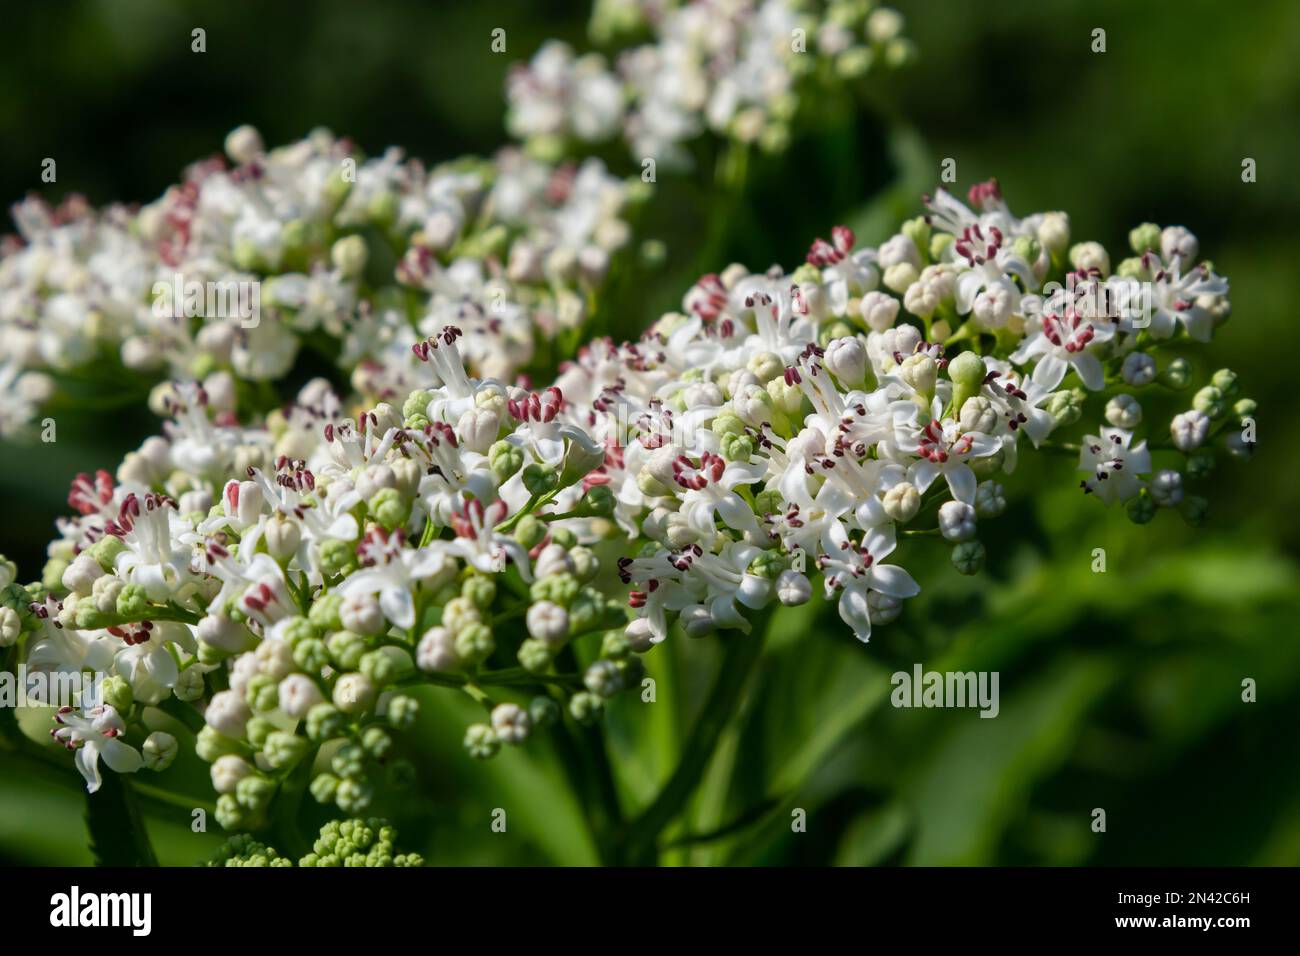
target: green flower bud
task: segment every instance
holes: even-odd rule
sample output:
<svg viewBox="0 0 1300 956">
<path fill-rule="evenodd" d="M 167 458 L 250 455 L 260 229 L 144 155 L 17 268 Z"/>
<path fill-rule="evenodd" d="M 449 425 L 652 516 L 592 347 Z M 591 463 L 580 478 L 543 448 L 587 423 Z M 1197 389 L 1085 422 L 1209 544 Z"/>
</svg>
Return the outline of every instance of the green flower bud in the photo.
<svg viewBox="0 0 1300 956">
<path fill-rule="evenodd" d="M 755 495 L 755 512 L 760 515 L 783 513 L 785 503 L 780 491 L 774 488 L 765 490 Z"/>
<path fill-rule="evenodd" d="M 276 725 L 266 718 L 259 716 L 254 716 L 246 723 L 245 736 L 249 742 L 255 749 L 260 750 L 265 746 L 269 736 L 277 730 Z"/>
<path fill-rule="evenodd" d="M 946 367 L 950 380 L 954 383 L 953 408 L 959 413 L 962 406 L 968 398 L 978 395 L 983 385 L 987 372 L 983 359 L 972 352 L 967 351 L 960 354 L 951 360 Z"/>
<path fill-rule="evenodd" d="M 534 462 L 525 466 L 522 475 L 522 481 L 526 490 L 533 496 L 540 496 L 556 489 L 559 485 L 559 476 L 553 468 Z"/>
<path fill-rule="evenodd" d="M 112 571 L 115 565 L 115 559 L 126 547 L 123 541 L 115 535 L 106 535 L 88 549 L 88 553 L 97 561 L 101 568 L 107 572 Z"/>
<path fill-rule="evenodd" d="M 488 576 L 476 574 L 466 579 L 462 586 L 461 595 L 481 610 L 486 610 L 492 603 L 495 598 L 497 590 L 494 580 Z"/>
<path fill-rule="evenodd" d="M 377 726 L 370 726 L 363 732 L 361 742 L 362 746 L 368 755 L 378 761 L 383 761 L 390 751 L 393 743 L 391 736 L 382 728 Z"/>
<path fill-rule="evenodd" d="M 266 675 L 258 674 L 249 681 L 245 695 L 245 699 L 250 709 L 256 713 L 266 713 L 276 709 L 278 705 L 278 683 Z"/>
<path fill-rule="evenodd" d="M 1192 405 L 1194 409 L 1203 413 L 1213 419 L 1219 419 L 1226 411 L 1226 403 L 1222 392 L 1216 386 L 1205 386 L 1198 391 L 1193 398 Z"/>
<path fill-rule="evenodd" d="M 411 502 L 405 499 L 397 488 L 381 488 L 370 500 L 368 504 L 369 513 L 384 529 L 391 531 L 405 524 L 411 513 Z"/>
<path fill-rule="evenodd" d="M 296 648 L 301 641 L 315 638 L 319 636 L 318 630 L 308 619 L 301 616 L 294 616 L 281 623 L 280 628 L 281 637 L 288 643 L 290 647 Z"/>
<path fill-rule="evenodd" d="M 76 604 L 76 628 L 86 630 L 94 630 L 114 625 L 119 622 L 119 617 L 114 613 L 100 612 L 90 600 L 82 600 Z"/>
<path fill-rule="evenodd" d="M 1218 389 L 1223 396 L 1228 399 L 1235 398 L 1239 390 L 1238 375 L 1230 369 L 1224 368 L 1216 371 L 1213 376 L 1211 382 L 1214 387 Z"/>
<path fill-rule="evenodd" d="M 530 514 L 519 520 L 515 527 L 514 536 L 521 546 L 528 550 L 532 550 L 546 537 L 547 529 L 545 522 Z"/>
<path fill-rule="evenodd" d="M 335 795 L 340 782 L 339 778 L 329 773 L 323 773 L 316 776 L 309 785 L 309 790 L 314 799 L 320 804 L 330 804 L 334 802 Z"/>
<path fill-rule="evenodd" d="M 550 575 L 536 581 L 530 586 L 530 594 L 531 602 L 550 601 L 563 607 L 568 608 L 582 588 L 575 575 L 566 572 Z"/>
<path fill-rule="evenodd" d="M 206 666 L 218 665 L 231 656 L 230 652 L 224 650 L 209 644 L 204 641 L 199 641 L 197 657 L 200 663 Z"/>
<path fill-rule="evenodd" d="M 315 742 L 320 743 L 336 738 L 342 734 L 346 725 L 346 720 L 342 713 L 333 704 L 323 702 L 313 706 L 308 712 L 306 720 L 306 731 L 310 739 Z"/>
<path fill-rule="evenodd" d="M 209 726 L 204 726 L 196 736 L 195 750 L 200 759 L 208 763 L 214 762 L 220 757 L 232 754 L 238 754 L 241 750 L 240 743 L 221 734 Z"/>
<path fill-rule="evenodd" d="M 330 655 L 326 644 L 318 638 L 312 638 L 299 642 L 293 649 L 293 658 L 296 666 L 307 673 L 318 673 L 330 663 Z"/>
<path fill-rule="evenodd" d="M 1082 414 L 1083 399 L 1078 390 L 1071 389 L 1054 392 L 1048 400 L 1046 408 L 1060 427 L 1069 426 L 1078 421 Z"/>
<path fill-rule="evenodd" d="M 1181 389 L 1187 386 L 1191 377 L 1191 367 L 1187 360 L 1180 357 L 1172 360 L 1169 364 L 1158 376 L 1161 383 L 1173 389 Z"/>
<path fill-rule="evenodd" d="M 753 454 L 753 442 L 747 435 L 724 435 L 721 442 L 721 450 L 724 458 L 733 461 L 748 462 Z"/>
<path fill-rule="evenodd" d="M 638 655 L 634 654 L 615 662 L 620 674 L 621 686 L 626 687 L 633 687 L 640 684 L 645 674 L 645 665 L 643 659 Z"/>
<path fill-rule="evenodd" d="M 219 824 L 226 830 L 236 830 L 244 827 L 250 815 L 248 810 L 239 803 L 234 794 L 223 794 L 217 799 L 215 815 Z"/>
<path fill-rule="evenodd" d="M 1196 480 L 1208 477 L 1214 470 L 1217 461 L 1212 453 L 1205 451 L 1197 451 L 1188 456 L 1186 467 L 1186 474 L 1189 479 Z"/>
<path fill-rule="evenodd" d="M 726 435 L 737 435 L 745 433 L 745 425 L 737 416 L 728 411 L 723 411 L 714 418 L 709 429 L 720 438 Z"/>
<path fill-rule="evenodd" d="M 932 229 L 925 217 L 917 217 L 904 223 L 900 231 L 914 242 L 918 250 L 926 250 L 931 242 Z"/>
<path fill-rule="evenodd" d="M 349 813 L 361 813 L 368 809 L 373 799 L 373 787 L 368 781 L 353 779 L 343 779 L 339 784 L 334 796 L 335 803 L 343 811 Z"/>
<path fill-rule="evenodd" d="M 1233 407 L 1233 414 L 1239 418 L 1249 418 L 1254 416 L 1257 411 L 1257 404 L 1255 400 L 1246 398 L 1237 401 Z"/>
<path fill-rule="evenodd" d="M 576 536 L 571 530 L 563 528 L 556 528 L 551 531 L 551 541 L 567 550 L 573 548 L 577 542 Z"/>
<path fill-rule="evenodd" d="M 343 598 L 339 593 L 324 593 L 316 598 L 311 607 L 308 614 L 309 621 L 319 629 L 326 632 L 338 631 L 342 629 L 342 624 L 339 613 Z M 324 557 L 324 546 L 321 550 L 322 560 Z M 343 541 L 338 543 L 347 547 Z"/>
<path fill-rule="evenodd" d="M 360 276 L 364 270 L 369 254 L 365 239 L 359 235 L 351 235 L 336 240 L 331 248 L 331 261 L 344 277 L 355 278 Z"/>
<path fill-rule="evenodd" d="M 602 643 L 601 656 L 614 660 L 622 660 L 632 653 L 630 645 L 624 633 L 620 631 L 610 631 L 603 636 Z"/>
<path fill-rule="evenodd" d="M 1148 251 L 1159 251 L 1162 231 L 1158 225 L 1147 222 L 1132 229 L 1129 234 L 1129 244 L 1134 253 L 1140 256 Z"/>
<path fill-rule="evenodd" d="M 331 768 L 335 774 L 341 778 L 360 778 L 364 776 L 367 751 L 360 745 L 348 743 L 338 749 L 331 761 Z"/>
<path fill-rule="evenodd" d="M 100 683 L 103 702 L 111 706 L 124 715 L 129 714 L 134 702 L 133 692 L 131 686 L 127 680 L 121 676 L 115 675 L 105 679 Z"/>
<path fill-rule="evenodd" d="M 959 543 L 955 545 L 951 554 L 952 563 L 958 572 L 964 575 L 975 575 L 983 568 L 986 556 L 986 549 L 978 539 Z"/>
<path fill-rule="evenodd" d="M 500 739 L 490 725 L 482 723 L 477 723 L 468 726 L 464 739 L 464 746 L 470 756 L 476 759 L 489 759 L 497 754 L 500 748 Z"/>
<path fill-rule="evenodd" d="M 1012 247 L 1015 254 L 1032 264 L 1037 261 L 1042 252 L 1042 245 L 1036 238 L 1028 236 L 1017 236 Z"/>
<path fill-rule="evenodd" d="M 488 455 L 490 467 L 499 482 L 503 483 L 523 467 L 525 459 L 523 451 L 504 440 L 499 440 L 490 447 Z"/>
<path fill-rule="evenodd" d="M 326 643 L 332 659 L 338 668 L 345 671 L 355 670 L 359 665 L 362 657 L 367 649 L 365 642 L 361 637 L 349 631 L 342 630 L 333 634 L 328 638 Z"/>
<path fill-rule="evenodd" d="M 560 716 L 560 710 L 558 705 L 552 698 L 540 695 L 533 698 L 529 705 L 528 711 L 532 724 L 535 729 L 551 725 L 558 721 Z"/>
<path fill-rule="evenodd" d="M 495 651 L 495 641 L 490 628 L 481 623 L 471 623 L 462 628 L 455 638 L 455 650 L 458 657 L 469 666 L 474 666 L 486 660 Z"/>
<path fill-rule="evenodd" d="M 570 698 L 569 705 L 570 714 L 579 724 L 588 725 L 598 719 L 603 710 L 604 703 L 601 697 L 589 691 L 579 691 Z"/>
<path fill-rule="evenodd" d="M 384 649 L 377 649 L 365 653 L 361 658 L 359 664 L 359 671 L 377 685 L 382 685 L 395 680 L 399 675 L 399 666 L 396 658 Z"/>
<path fill-rule="evenodd" d="M 275 731 L 267 736 L 263 750 L 264 755 L 271 767 L 277 770 L 287 769 L 297 764 L 307 753 L 310 747 L 309 740 L 295 734 L 282 731 Z"/>
<path fill-rule="evenodd" d="M 584 584 L 592 580 L 599 571 L 599 561 L 591 549 L 581 546 L 575 546 L 569 550 L 568 557 L 574 569 L 573 574 L 576 579 Z"/>
<path fill-rule="evenodd" d="M 955 237 L 947 233 L 937 233 L 931 238 L 929 247 L 930 259 L 936 262 L 942 259 L 943 254 L 947 247 L 955 241 Z"/>
<path fill-rule="evenodd" d="M 520 665 L 533 674 L 545 671 L 550 665 L 552 658 L 551 651 L 547 645 L 539 640 L 530 638 L 524 640 L 521 644 L 517 655 Z"/>
<path fill-rule="evenodd" d="M 594 485 L 589 489 L 582 502 L 582 512 L 586 515 L 598 517 L 609 517 L 613 515 L 616 505 L 616 500 L 613 490 L 607 485 Z"/>
<path fill-rule="evenodd" d="M 604 597 L 597 592 L 584 588 L 573 600 L 568 610 L 569 630 L 570 634 L 581 634 L 596 629 L 599 625 L 603 617 L 604 605 Z"/>
<path fill-rule="evenodd" d="M 418 715 L 419 705 L 416 699 L 407 695 L 398 695 L 392 697 L 387 704 L 387 717 L 390 724 L 395 728 L 401 730 L 409 730 L 414 724 Z"/>
<path fill-rule="evenodd" d="M 417 389 L 409 394 L 402 404 L 402 416 L 421 415 L 425 414 L 432 397 L 431 393 L 425 389 Z"/>
<path fill-rule="evenodd" d="M 43 569 L 41 582 L 43 586 L 51 592 L 60 593 L 66 590 L 62 585 L 62 578 L 70 563 L 64 558 L 51 558 L 46 563 Z"/>
<path fill-rule="evenodd" d="M 329 536 L 316 545 L 316 557 L 320 559 L 321 573 L 327 576 L 340 575 L 356 564 L 356 550 L 350 542 Z M 309 615 L 316 626 L 331 630 L 335 627 L 342 627 L 342 623 L 332 625 L 326 620 L 317 620 L 316 605 L 312 605 Z M 342 598 L 335 594 L 322 594 L 322 598 L 329 597 L 338 598 L 329 610 L 321 611 L 321 615 L 333 613 L 333 620 L 338 620 L 338 605 L 342 603 Z M 319 597 L 316 604 L 320 604 Z"/>
<path fill-rule="evenodd" d="M 748 569 L 750 573 L 762 578 L 774 581 L 787 566 L 786 559 L 777 551 L 762 551 L 754 558 Z"/>
</svg>

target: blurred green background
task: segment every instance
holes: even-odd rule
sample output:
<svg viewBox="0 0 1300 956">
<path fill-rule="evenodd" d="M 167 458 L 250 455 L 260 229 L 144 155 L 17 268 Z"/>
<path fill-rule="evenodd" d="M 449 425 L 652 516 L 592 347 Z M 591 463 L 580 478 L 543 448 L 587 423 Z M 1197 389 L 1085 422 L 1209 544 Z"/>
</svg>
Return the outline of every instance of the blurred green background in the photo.
<svg viewBox="0 0 1300 956">
<path fill-rule="evenodd" d="M 997 175 L 1013 211 L 1068 210 L 1076 239 L 1097 239 L 1121 257 L 1129 228 L 1144 220 L 1188 226 L 1232 287 L 1233 317 L 1214 342 L 1214 365 L 1234 368 L 1260 406 L 1258 455 L 1251 464 L 1222 467 L 1206 485 L 1214 506 L 1209 526 L 1194 531 L 1169 512 L 1142 529 L 1078 495 L 1071 460 L 1038 456 L 1022 464 L 981 577 L 959 578 L 938 543 L 907 544 L 902 558 L 925 587 L 900 620 L 860 647 L 829 608 L 781 612 L 765 658 L 665 859 L 675 863 L 1160 864 L 1300 864 L 1300 587 L 1295 459 L 1300 423 L 1288 414 L 1291 361 L 1279 359 L 1292 315 L 1286 301 L 1300 249 L 1300 194 L 1291 175 L 1300 157 L 1300 6 L 1281 0 L 1235 9 L 1209 0 L 1143 6 L 1121 1 L 997 4 L 899 0 L 920 60 L 894 76 L 872 74 L 859 91 L 812 104 L 789 154 L 753 161 L 743 197 L 715 189 L 706 147 L 694 176 L 662 179 L 642 225 L 669 250 L 663 266 L 632 266 L 601 307 L 605 329 L 628 335 L 677 302 L 692 278 L 738 257 L 752 268 L 800 262 L 811 238 L 844 220 L 872 243 L 890 234 L 936 183 L 940 159 L 955 158 L 960 187 Z M 501 145 L 504 71 L 549 35 L 583 43 L 586 4 L 553 2 L 232 4 L 157 0 L 82 1 L 8 9 L 0 69 L 0 195 L 12 200 L 39 186 L 41 159 L 56 158 L 59 179 L 49 198 L 79 190 L 96 202 L 152 200 L 194 159 L 218 150 L 226 130 L 249 121 L 274 145 L 323 124 L 376 152 L 393 143 L 431 162 Z M 599 812 L 565 783 L 563 754 L 542 743 L 473 765 L 459 746 L 473 703 L 433 690 L 406 748 L 422 769 L 416 795 L 388 794 L 377 809 L 398 821 L 404 846 L 440 863 L 596 862 L 588 819 Z M 114 462 L 156 428 L 146 411 L 60 413 L 57 444 L 0 447 L 1 549 L 34 578 L 73 474 Z M 619 699 L 607 721 L 612 763 L 625 806 L 643 806 L 671 770 L 717 661 L 719 642 L 672 640 L 646 658 L 658 700 Z M 81 782 L 74 774 L 16 764 L 0 753 L 0 861 L 50 864 L 89 863 Z M 999 670 L 1002 715 L 983 721 L 970 711 L 896 710 L 888 705 L 889 674 L 920 661 L 930 670 Z M 189 832 L 190 810 L 212 799 L 203 768 L 192 755 L 150 783 L 187 795 L 170 802 L 144 792 L 147 824 L 163 863 L 190 863 L 210 853 L 222 837 Z M 508 55 L 491 55 L 487 37 L 497 25 L 508 29 Z M 206 28 L 208 53 L 190 54 L 190 29 Z M 495 807 L 509 812 L 507 834 L 489 829 Z M 1258 682 L 1258 703 L 1241 702 L 1242 679 Z M 1240 181 L 1244 157 L 1257 160 L 1258 182 Z M 1093 808 L 1107 810 L 1107 833 L 1090 831 Z M 1095 547 L 1107 549 L 1107 573 L 1090 571 Z M 1107 52 L 1090 52 L 1093 29 L 1106 29 Z M 793 810 L 807 811 L 806 833 L 791 832 Z M 611 150 L 624 173 L 638 167 Z"/>
</svg>

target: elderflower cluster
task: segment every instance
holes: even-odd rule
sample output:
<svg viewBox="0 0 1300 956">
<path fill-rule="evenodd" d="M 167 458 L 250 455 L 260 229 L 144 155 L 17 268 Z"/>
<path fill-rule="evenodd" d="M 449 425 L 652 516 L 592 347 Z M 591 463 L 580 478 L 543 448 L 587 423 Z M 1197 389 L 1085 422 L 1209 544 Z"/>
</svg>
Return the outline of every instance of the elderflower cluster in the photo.
<svg viewBox="0 0 1300 956">
<path fill-rule="evenodd" d="M 75 196 L 56 208 L 33 196 L 13 207 L 18 233 L 0 244 L 0 435 L 20 431 L 64 378 L 111 390 L 125 376 L 201 380 L 219 372 L 240 383 L 271 382 L 287 374 L 305 343 L 351 373 L 356 390 L 375 399 L 405 396 L 409 374 L 391 357 L 453 320 L 466 336 L 461 350 L 475 372 L 505 379 L 534 362 L 537 343 L 582 323 L 590 292 L 600 287 L 612 256 L 629 241 L 625 215 L 636 193 L 594 159 L 579 166 L 547 164 L 507 148 L 491 160 L 466 159 L 428 170 L 395 148 L 367 160 L 351 142 L 318 130 L 300 142 L 268 151 L 252 127 L 240 127 L 226 138 L 226 155 L 194 164 L 160 199 L 137 210 L 115 205 L 99 212 Z"/>
<path fill-rule="evenodd" d="M 689 636 L 749 627 L 755 611 L 810 601 L 816 582 L 860 641 L 899 616 L 920 585 L 901 564 L 909 538 L 944 540 L 960 573 L 976 573 L 984 563 L 983 523 L 1000 515 L 1021 452 L 1077 454 L 1083 492 L 1146 522 L 1158 508 L 1176 508 L 1193 524 L 1205 518 L 1206 500 L 1187 491 L 1224 456 L 1247 456 L 1254 444 L 1253 406 L 1230 370 L 1217 369 L 1185 400 L 1197 372 L 1178 349 L 1208 340 L 1229 315 L 1227 289 L 1185 228 L 1141 225 L 1129 237 L 1134 255 L 1114 268 L 1100 244 L 1073 242 L 1064 213 L 1012 216 L 993 181 L 972 188 L 968 204 L 939 191 L 925 213 L 877 247 L 862 247 L 844 226 L 813 243 L 804 266 L 753 273 L 738 265 L 700 279 L 637 343 L 589 342 L 549 386 L 534 391 L 477 373 L 461 350 L 469 336 L 454 322 L 371 364 L 407 387 L 393 402 L 341 397 L 323 380 L 310 381 L 287 406 L 261 418 L 242 413 L 227 379 L 171 382 L 156 396 L 169 421 L 115 470 L 77 476 L 41 580 L 22 586 L 0 560 L 0 639 L 37 672 L 108 674 L 92 694 L 58 712 L 54 731 L 94 791 L 104 764 L 117 773 L 166 769 L 179 750 L 176 737 L 145 718 L 150 707 L 191 726 L 197 755 L 210 764 L 219 822 L 233 830 L 261 826 L 278 790 L 294 784 L 350 816 L 370 809 L 380 783 L 409 785 L 415 771 L 396 755 L 395 739 L 415 724 L 422 684 L 465 692 L 483 707 L 483 719 L 464 728 L 464 750 L 477 759 L 520 745 L 566 710 L 579 723 L 598 719 L 607 699 L 641 684 L 642 658 L 677 625 Z"/>
<path fill-rule="evenodd" d="M 820 570 L 824 590 L 860 641 L 896 616 L 920 587 L 903 567 L 888 562 L 903 537 L 937 536 L 953 543 L 952 562 L 963 573 L 976 573 L 985 559 L 978 526 L 1006 508 L 1004 486 L 1024 447 L 1078 454 L 1082 490 L 1108 503 L 1125 501 L 1135 522 L 1149 520 L 1156 507 L 1178 507 L 1194 523 L 1204 518 L 1205 499 L 1183 496 L 1184 481 L 1206 476 L 1218 452 L 1248 455 L 1254 440 L 1251 401 L 1239 398 L 1235 375 L 1220 369 L 1185 410 L 1162 422 L 1141 410 L 1149 394 L 1158 409 L 1193 377 L 1187 360 L 1166 354 L 1170 344 L 1206 341 L 1228 315 L 1227 283 L 1197 257 L 1196 239 L 1183 227 L 1140 226 L 1131 237 L 1134 254 L 1113 271 L 1101 245 L 1070 242 L 1068 218 L 1059 212 L 1015 218 L 992 181 L 971 189 L 970 207 L 943 191 L 928 201 L 928 212 L 876 248 L 859 248 L 843 226 L 813 245 L 806 264 L 790 275 L 778 268 L 754 275 L 738 265 L 700 280 L 685 297 L 682 312 L 663 317 L 639 343 L 595 343 L 558 379 L 571 418 L 609 446 L 603 472 L 617 502 L 614 519 L 635 543 L 618 564 L 637 614 L 626 633 L 635 650 L 663 641 L 675 620 L 691 635 L 748 626 L 749 613 L 774 603 L 801 604 L 813 593 L 809 574 Z M 1057 436 L 1088 413 L 1106 424 L 1074 444 Z"/>
<path fill-rule="evenodd" d="M 862 0 L 805 3 L 798 0 L 703 0 L 687 3 L 611 0 L 596 5 L 591 32 L 600 41 L 649 31 L 651 41 L 621 50 L 613 67 L 598 52 L 579 56 L 565 43 L 551 40 L 527 64 L 515 66 L 507 85 L 507 128 L 536 154 L 548 157 L 565 153 L 575 144 L 599 143 L 622 137 L 636 159 L 650 157 L 669 166 L 689 165 L 689 142 L 707 131 L 725 138 L 777 151 L 785 145 L 800 102 L 810 84 L 851 79 L 867 72 L 878 61 L 897 66 L 911 54 L 908 42 L 901 37 L 903 19 L 896 11 Z"/>
<path fill-rule="evenodd" d="M 329 821 L 321 829 L 311 851 L 297 862 L 298 867 L 419 867 L 425 864 L 420 854 L 395 853 L 397 831 L 383 819 L 355 819 Z M 230 838 L 213 857 L 203 864 L 208 867 L 263 867 L 282 868 L 295 866 L 291 858 L 283 856 L 273 847 L 242 833 Z"/>
</svg>

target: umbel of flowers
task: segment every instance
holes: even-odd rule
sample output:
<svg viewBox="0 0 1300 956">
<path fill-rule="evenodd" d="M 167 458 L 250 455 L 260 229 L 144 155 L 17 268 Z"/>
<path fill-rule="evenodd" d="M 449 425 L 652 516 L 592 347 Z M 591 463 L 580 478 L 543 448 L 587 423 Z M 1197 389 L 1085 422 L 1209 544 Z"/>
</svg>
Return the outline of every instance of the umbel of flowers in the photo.
<svg viewBox="0 0 1300 956">
<path fill-rule="evenodd" d="M 116 392 L 125 381 L 177 378 L 203 382 L 215 407 L 249 405 L 258 385 L 283 378 L 304 346 L 318 351 L 350 375 L 352 388 L 371 399 L 404 397 L 414 382 L 411 345 L 453 321 L 464 335 L 460 350 L 472 371 L 507 379 L 539 360 L 537 346 L 570 329 L 576 336 L 615 254 L 629 242 L 628 215 L 644 188 L 611 176 L 600 162 L 544 163 L 511 147 L 489 160 L 465 159 L 429 170 L 397 149 L 366 159 L 354 144 L 322 130 L 286 147 L 267 150 L 255 129 L 241 126 L 226 137 L 225 154 L 196 163 L 161 198 L 141 208 L 114 206 L 98 212 L 76 195 L 55 208 L 33 196 L 13 207 L 18 233 L 0 245 L 0 436 L 20 432 L 65 379 L 83 379 Z"/>
<path fill-rule="evenodd" d="M 210 764 L 220 823 L 235 830 L 260 827 L 278 790 L 298 783 L 345 815 L 365 814 L 380 774 L 410 777 L 412 768 L 390 758 L 417 717 L 419 684 L 471 695 L 484 716 L 464 729 L 467 753 L 486 759 L 560 717 L 596 722 L 610 697 L 636 686 L 669 634 L 749 630 L 754 613 L 771 605 L 833 600 L 849 634 L 862 641 L 901 615 L 921 586 L 905 568 L 910 536 L 950 541 L 956 572 L 981 570 L 984 526 L 1000 514 L 1021 454 L 1063 453 L 1077 461 L 1079 493 L 1144 522 L 1169 509 L 1198 524 L 1209 506 L 1196 487 L 1227 459 L 1252 453 L 1255 409 L 1231 371 L 1181 354 L 1207 345 L 1229 316 L 1228 288 L 1184 227 L 1137 226 L 1124 259 L 1073 237 L 1063 212 L 1013 216 L 993 181 L 972 188 L 966 204 L 941 191 L 898 234 L 871 248 L 839 226 L 792 272 L 731 267 L 700 279 L 637 343 L 590 342 L 548 387 L 535 390 L 478 373 L 464 355 L 465 330 L 451 321 L 406 349 L 368 356 L 374 375 L 412 383 L 394 401 L 344 401 L 323 381 L 312 381 L 282 410 L 252 418 L 205 381 L 177 380 L 154 393 L 167 423 L 115 470 L 78 476 L 41 580 L 20 585 L 4 564 L 0 643 L 32 670 L 110 673 L 100 692 L 58 712 L 53 729 L 94 791 L 104 773 L 165 769 L 183 744 Z M 191 729 L 184 739 L 150 727 L 150 712 L 162 709 Z"/>
</svg>

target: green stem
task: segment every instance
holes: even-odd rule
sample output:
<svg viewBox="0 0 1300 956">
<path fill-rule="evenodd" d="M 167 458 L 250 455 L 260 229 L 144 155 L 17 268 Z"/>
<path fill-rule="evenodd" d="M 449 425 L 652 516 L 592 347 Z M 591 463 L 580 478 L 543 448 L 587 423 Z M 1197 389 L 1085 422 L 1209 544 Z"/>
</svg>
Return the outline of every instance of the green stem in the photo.
<svg viewBox="0 0 1300 956">
<path fill-rule="evenodd" d="M 684 748 L 678 765 L 667 783 L 652 803 L 631 825 L 626 847 L 628 861 L 635 863 L 652 863 L 657 855 L 656 845 L 663 829 L 676 818 L 697 786 L 715 750 L 722 732 L 734 715 L 749 677 L 760 655 L 763 640 L 762 629 L 755 628 L 757 633 L 746 635 L 732 632 L 724 639 L 725 647 L 717 678 L 703 709 L 696 719 L 693 731 Z"/>
</svg>

